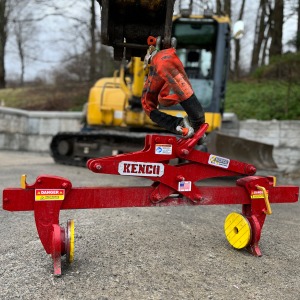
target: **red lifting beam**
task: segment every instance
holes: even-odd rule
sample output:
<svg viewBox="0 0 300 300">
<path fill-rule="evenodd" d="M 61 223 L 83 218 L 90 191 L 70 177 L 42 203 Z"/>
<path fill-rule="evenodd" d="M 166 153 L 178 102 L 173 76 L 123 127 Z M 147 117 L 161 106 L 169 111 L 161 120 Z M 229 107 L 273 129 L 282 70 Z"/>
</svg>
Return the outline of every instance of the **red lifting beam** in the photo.
<svg viewBox="0 0 300 300">
<path fill-rule="evenodd" d="M 34 184 L 30 185 L 26 183 L 26 176 L 22 177 L 22 188 L 8 188 L 3 191 L 3 209 L 10 211 L 29 211 L 33 210 L 38 233 L 46 252 L 52 255 L 54 263 L 54 275 L 61 275 L 61 256 L 66 254 L 69 262 L 73 261 L 74 251 L 74 221 L 69 221 L 66 230 L 59 225 L 59 214 L 61 209 L 82 209 L 136 207 L 194 205 L 217 205 L 242 204 L 242 214 L 233 213 L 227 217 L 224 227 L 226 236 L 230 244 L 237 249 L 246 248 L 255 256 L 261 255 L 258 244 L 266 215 L 271 213 L 270 203 L 290 203 L 298 201 L 299 187 L 293 186 L 275 186 L 275 177 L 266 177 L 254 176 L 256 171 L 255 166 L 196 150 L 195 147 L 198 140 L 205 132 L 207 128 L 205 123 L 198 131 L 192 139 L 177 139 L 173 136 L 147 135 L 144 150 L 126 154 L 88 160 L 87 167 L 95 173 L 145 177 L 152 180 L 153 184 L 148 187 L 78 187 L 73 188 L 69 180 L 61 177 L 45 175 L 39 176 Z M 195 183 L 204 179 L 228 176 L 244 176 L 236 181 L 236 186 L 200 186 Z M 175 158 L 183 159 L 185 163 L 173 165 L 168 164 Z"/>
</svg>

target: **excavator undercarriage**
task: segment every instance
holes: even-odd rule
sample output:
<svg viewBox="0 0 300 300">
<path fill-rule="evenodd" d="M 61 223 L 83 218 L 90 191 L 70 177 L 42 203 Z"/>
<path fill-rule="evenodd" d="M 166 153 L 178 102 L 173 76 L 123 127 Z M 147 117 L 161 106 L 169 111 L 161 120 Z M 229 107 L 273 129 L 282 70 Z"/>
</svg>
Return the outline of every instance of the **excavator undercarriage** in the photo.
<svg viewBox="0 0 300 300">
<path fill-rule="evenodd" d="M 51 142 L 50 147 L 53 158 L 56 163 L 70 165 L 85 167 L 88 160 L 97 157 L 101 157 L 136 151 L 143 148 L 145 137 L 145 133 L 125 131 L 119 130 L 120 131 L 105 129 L 103 130 L 99 130 L 76 132 L 61 132 L 54 137 Z"/>
</svg>

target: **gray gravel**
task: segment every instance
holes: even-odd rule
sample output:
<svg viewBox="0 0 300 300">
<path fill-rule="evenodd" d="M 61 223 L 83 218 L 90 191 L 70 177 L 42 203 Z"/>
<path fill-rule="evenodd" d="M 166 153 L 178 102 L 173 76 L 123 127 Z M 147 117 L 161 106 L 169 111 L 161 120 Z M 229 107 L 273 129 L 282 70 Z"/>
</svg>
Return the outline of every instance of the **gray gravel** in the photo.
<svg viewBox="0 0 300 300">
<path fill-rule="evenodd" d="M 57 278 L 52 275 L 52 260 L 44 251 L 37 234 L 32 212 L 19 212 L 11 213 L 0 209 L 0 299 L 139 299 L 300 299 L 300 202 L 293 204 L 272 205 L 273 214 L 267 217 L 263 230 L 260 245 L 263 255 L 259 258 L 253 257 L 245 251 L 237 251 L 228 244 L 223 232 L 223 224 L 227 214 L 233 211 L 240 211 L 240 206 L 140 208 L 93 210 L 62 211 L 60 219 L 64 226 L 68 218 L 75 218 L 75 261 L 71 266 L 63 265 L 63 276 Z M 51 174 L 69 178 L 74 186 L 137 185 L 148 185 L 149 181 L 136 178 L 102 175 L 97 175 L 83 168 L 55 165 L 50 157 L 40 154 L 0 151 L 0 188 L 19 186 L 20 175 L 26 173 L 29 183 L 33 183 L 39 174 Z M 289 183 L 300 186 L 300 176 L 296 174 L 288 174 L 278 178 L 278 184 Z"/>
</svg>

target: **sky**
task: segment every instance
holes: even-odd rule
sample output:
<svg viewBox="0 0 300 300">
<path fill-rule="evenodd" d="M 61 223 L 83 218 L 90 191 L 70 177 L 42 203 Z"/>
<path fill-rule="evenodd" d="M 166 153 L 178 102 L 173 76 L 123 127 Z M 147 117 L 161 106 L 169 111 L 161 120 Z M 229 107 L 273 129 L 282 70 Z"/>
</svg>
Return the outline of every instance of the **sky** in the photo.
<svg viewBox="0 0 300 300">
<path fill-rule="evenodd" d="M 76 24 L 72 19 L 58 16 L 49 16 L 38 22 L 36 28 L 33 28 L 29 42 L 31 49 L 29 53 L 31 57 L 39 57 L 39 60 L 31 59 L 26 60 L 25 80 L 30 81 L 38 76 L 45 79 L 50 79 L 51 71 L 61 64 L 64 56 L 68 53 L 73 53 L 80 50 L 84 41 L 84 31 L 78 31 Z M 58 11 L 62 11 L 69 16 L 86 19 L 88 20 L 89 16 L 89 1 L 68 1 L 68 7 L 65 1 L 61 0 L 56 0 L 55 4 L 59 7 L 55 10 L 52 6 L 44 7 L 31 7 L 27 7 L 28 12 L 35 17 L 43 15 L 49 15 Z M 258 7 L 259 0 L 247 0 L 244 19 L 245 25 L 245 34 L 241 42 L 241 59 L 245 68 L 249 67 L 254 34 L 253 30 L 254 28 L 256 12 Z M 20 71 L 20 65 L 18 56 L 16 50 L 15 42 L 12 35 L 10 35 L 8 41 L 6 52 L 6 58 L 5 62 L 7 78 L 15 79 L 19 77 Z M 295 36 L 297 25 L 297 16 L 286 17 L 290 15 L 290 10 L 286 6 L 285 11 L 286 19 L 283 30 L 283 38 L 284 52 L 290 50 L 287 42 Z M 232 6 L 239 9 L 241 0 L 232 0 Z M 96 9 L 98 17 L 97 20 L 100 27 L 100 7 L 96 2 Z M 231 21 L 237 21 L 234 14 Z M 75 2 L 76 6 L 71 4 Z M 198 2 L 194 0 L 194 3 Z"/>
<path fill-rule="evenodd" d="M 34 7 L 27 7 L 27 11 L 34 11 L 32 18 L 40 18 L 40 16 L 46 16 L 43 20 L 36 22 L 36 28 L 32 29 L 31 37 L 29 42 L 32 49 L 29 50 L 29 56 L 34 58 L 26 61 L 25 80 L 31 80 L 38 76 L 49 79 L 51 71 L 60 65 L 64 57 L 68 53 L 73 53 L 80 52 L 82 48 L 84 40 L 81 35 L 87 36 L 84 31 L 80 31 L 76 28 L 78 23 L 71 18 L 83 19 L 88 22 L 89 14 L 89 1 L 69 1 L 77 4 L 75 5 L 66 5 L 66 1 L 60 0 L 56 0 L 55 4 L 58 8 L 41 6 L 39 9 L 36 3 Z M 15 79 L 19 76 L 20 70 L 20 64 L 16 48 L 15 40 L 13 35 L 9 34 L 5 61 L 7 77 Z M 97 2 L 97 20 L 100 24 L 100 8 Z M 56 14 L 57 12 L 62 13 L 62 16 L 51 14 Z M 28 13 L 22 12 L 26 15 Z M 12 27 L 10 32 L 12 34 Z"/>
</svg>

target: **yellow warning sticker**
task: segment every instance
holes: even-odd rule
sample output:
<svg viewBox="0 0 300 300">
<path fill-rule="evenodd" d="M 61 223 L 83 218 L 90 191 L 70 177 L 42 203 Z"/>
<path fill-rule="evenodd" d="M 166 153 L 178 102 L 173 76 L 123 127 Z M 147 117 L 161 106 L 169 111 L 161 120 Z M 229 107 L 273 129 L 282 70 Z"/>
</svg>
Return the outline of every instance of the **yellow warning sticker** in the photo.
<svg viewBox="0 0 300 300">
<path fill-rule="evenodd" d="M 252 190 L 251 193 L 250 197 L 252 198 L 250 199 L 255 199 L 264 198 L 264 196 L 263 191 L 259 190 Z M 268 194 L 268 191 L 267 192 Z"/>
<path fill-rule="evenodd" d="M 64 200 L 65 196 L 65 190 L 63 189 L 36 189 L 35 192 L 35 201 L 60 201 Z"/>
</svg>

